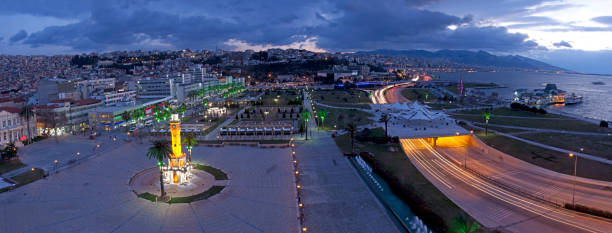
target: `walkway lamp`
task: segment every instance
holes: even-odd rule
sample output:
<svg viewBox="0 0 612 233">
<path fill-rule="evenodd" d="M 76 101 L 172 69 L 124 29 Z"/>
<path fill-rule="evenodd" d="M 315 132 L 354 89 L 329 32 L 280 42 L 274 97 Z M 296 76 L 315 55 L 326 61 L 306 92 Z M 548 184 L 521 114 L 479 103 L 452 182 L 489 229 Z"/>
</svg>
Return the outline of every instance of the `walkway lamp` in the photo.
<svg viewBox="0 0 612 233">
<path fill-rule="evenodd" d="M 574 180 L 572 188 L 572 206 L 575 206 L 575 194 L 576 176 L 577 162 L 578 156 L 576 156 L 572 153 L 570 153 L 569 156 L 570 158 L 575 157 L 574 160 Z"/>
</svg>

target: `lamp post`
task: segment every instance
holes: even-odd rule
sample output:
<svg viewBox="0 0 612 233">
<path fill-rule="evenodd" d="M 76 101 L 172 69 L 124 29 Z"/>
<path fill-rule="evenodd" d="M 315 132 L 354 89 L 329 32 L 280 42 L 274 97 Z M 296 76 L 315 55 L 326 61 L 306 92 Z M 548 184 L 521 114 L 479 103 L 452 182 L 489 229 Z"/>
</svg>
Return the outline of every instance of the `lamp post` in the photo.
<svg viewBox="0 0 612 233">
<path fill-rule="evenodd" d="M 574 160 L 574 180 L 572 188 L 572 206 L 575 206 L 575 192 L 576 178 L 576 174 L 577 162 L 578 156 L 576 156 L 572 153 L 570 153 L 569 156 L 570 158 L 575 157 Z"/>
<path fill-rule="evenodd" d="M 79 163 L 80 163 L 79 158 L 80 152 L 77 152 L 76 154 L 76 158 Z"/>
<path fill-rule="evenodd" d="M 54 169 L 56 172 L 57 174 L 57 166 L 58 160 L 54 160 L 53 163 L 54 161 Z"/>
</svg>

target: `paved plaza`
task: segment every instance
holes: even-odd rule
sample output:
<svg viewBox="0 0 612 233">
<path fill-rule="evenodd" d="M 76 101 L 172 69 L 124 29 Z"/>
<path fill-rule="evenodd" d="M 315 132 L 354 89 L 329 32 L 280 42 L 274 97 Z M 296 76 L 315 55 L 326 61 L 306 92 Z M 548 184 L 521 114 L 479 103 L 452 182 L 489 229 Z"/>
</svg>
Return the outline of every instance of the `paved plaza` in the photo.
<svg viewBox="0 0 612 233">
<path fill-rule="evenodd" d="M 296 151 L 300 172 L 300 182 L 302 186 L 302 199 L 304 206 L 305 224 L 311 232 L 400 232 L 385 209 L 376 198 L 347 159 L 343 155 L 331 137 L 330 133 L 314 132 L 307 142 L 296 145 Z"/>
<path fill-rule="evenodd" d="M 130 179 L 136 172 L 155 166 L 156 162 L 146 158 L 145 154 L 150 144 L 124 141 L 108 147 L 101 153 L 56 173 L 52 172 L 49 177 L 8 192 L 0 194 L 0 232 L 296 232 L 298 228 L 297 214 L 291 160 L 289 149 L 262 149 L 251 147 L 231 147 L 217 148 L 200 146 L 193 148 L 193 160 L 198 163 L 209 164 L 224 171 L 230 178 L 228 186 L 220 193 L 208 199 L 187 204 L 176 204 L 154 203 L 136 196 L 128 184 Z M 74 153 L 79 149 L 91 152 L 98 141 L 88 141 L 84 139 L 69 139 L 73 141 L 56 143 L 52 140 L 36 143 L 22 151 L 35 154 L 22 155 L 26 163 L 38 161 L 42 164 L 46 164 L 48 160 Z M 48 143 L 47 152 L 37 147 L 44 146 Z"/>
</svg>

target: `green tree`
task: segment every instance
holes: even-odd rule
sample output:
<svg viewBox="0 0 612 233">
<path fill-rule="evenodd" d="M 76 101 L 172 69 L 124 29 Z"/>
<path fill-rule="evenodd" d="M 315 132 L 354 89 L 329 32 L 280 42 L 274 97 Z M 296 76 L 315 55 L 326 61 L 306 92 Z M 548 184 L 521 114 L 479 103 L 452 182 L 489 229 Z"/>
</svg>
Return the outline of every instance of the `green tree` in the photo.
<svg viewBox="0 0 612 233">
<path fill-rule="evenodd" d="M 311 115 L 310 111 L 306 110 L 304 110 L 301 114 L 301 116 L 304 121 L 306 136 L 305 140 L 308 140 L 308 125 L 309 119 L 311 116 Z"/>
<path fill-rule="evenodd" d="M 485 122 L 485 135 L 488 135 L 488 124 L 491 117 L 491 112 L 487 110 L 488 111 L 483 112 L 483 114 L 482 114 L 484 118 Z"/>
<path fill-rule="evenodd" d="M 18 152 L 18 148 L 11 142 L 3 149 L 5 150 L 0 151 L 1 154 L 3 159 L 10 159 L 16 157 L 17 157 Z"/>
<path fill-rule="evenodd" d="M 182 143 L 186 145 L 189 155 L 189 161 L 191 164 L 192 158 L 192 149 L 197 143 L 197 141 L 194 135 L 192 134 L 187 134 L 184 138 L 183 136 L 183 141 Z"/>
<path fill-rule="evenodd" d="M 130 121 L 131 117 L 131 115 L 130 111 L 126 111 L 128 110 L 124 111 L 121 115 L 122 119 L 126 122 L 126 124 Z"/>
<path fill-rule="evenodd" d="M 317 113 L 319 117 L 320 119 L 321 117 L 322 127 L 324 127 L 324 120 L 328 113 L 325 111 L 321 109 L 317 112 Z"/>
<path fill-rule="evenodd" d="M 177 108 L 176 111 L 178 114 L 182 114 L 186 111 L 186 107 L 185 104 L 183 104 Z"/>
<path fill-rule="evenodd" d="M 350 123 L 348 124 L 347 125 L 346 130 L 350 133 L 351 143 L 351 153 L 355 154 L 354 147 L 354 139 L 355 133 L 357 130 L 356 124 Z"/>
<path fill-rule="evenodd" d="M 390 120 L 389 114 L 385 113 L 383 113 L 380 118 L 379 121 L 379 122 L 384 123 L 385 127 L 385 136 L 388 137 L 388 123 Z"/>
<path fill-rule="evenodd" d="M 478 223 L 472 220 L 468 220 L 465 216 L 461 215 L 454 219 L 453 227 L 451 231 L 455 233 L 474 233 L 479 231 L 481 227 Z"/>
<path fill-rule="evenodd" d="M 166 193 L 165 192 L 163 178 L 163 172 L 162 168 L 163 164 L 163 160 L 169 158 L 170 154 L 172 153 L 171 151 L 170 142 L 166 140 L 158 140 L 152 142 L 152 146 L 148 149 L 147 156 L 148 158 L 157 160 L 157 164 L 159 168 L 160 174 L 160 181 L 161 197 L 165 197 Z"/>
</svg>

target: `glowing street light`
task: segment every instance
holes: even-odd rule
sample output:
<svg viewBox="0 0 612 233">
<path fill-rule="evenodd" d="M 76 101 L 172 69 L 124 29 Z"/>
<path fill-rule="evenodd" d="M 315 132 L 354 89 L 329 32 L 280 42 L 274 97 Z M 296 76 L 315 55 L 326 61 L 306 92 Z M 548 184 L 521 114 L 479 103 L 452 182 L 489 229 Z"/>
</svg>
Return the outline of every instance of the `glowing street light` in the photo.
<svg viewBox="0 0 612 233">
<path fill-rule="evenodd" d="M 575 157 L 574 162 L 574 179 L 572 191 L 572 206 L 575 206 L 575 192 L 576 176 L 577 162 L 578 156 L 576 156 L 572 153 L 570 153 L 569 156 L 570 158 Z"/>
</svg>

